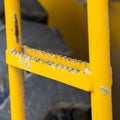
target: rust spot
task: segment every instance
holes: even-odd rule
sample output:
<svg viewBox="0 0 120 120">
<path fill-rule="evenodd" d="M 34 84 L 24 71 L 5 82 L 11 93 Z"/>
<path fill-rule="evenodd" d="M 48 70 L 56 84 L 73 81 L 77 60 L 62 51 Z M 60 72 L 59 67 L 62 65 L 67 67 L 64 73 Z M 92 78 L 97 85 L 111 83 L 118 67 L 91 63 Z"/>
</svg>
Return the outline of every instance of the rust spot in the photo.
<svg viewBox="0 0 120 120">
<path fill-rule="evenodd" d="M 18 44 L 20 39 L 19 38 L 19 30 L 17 17 L 15 14 L 15 31 L 16 41 Z"/>
</svg>

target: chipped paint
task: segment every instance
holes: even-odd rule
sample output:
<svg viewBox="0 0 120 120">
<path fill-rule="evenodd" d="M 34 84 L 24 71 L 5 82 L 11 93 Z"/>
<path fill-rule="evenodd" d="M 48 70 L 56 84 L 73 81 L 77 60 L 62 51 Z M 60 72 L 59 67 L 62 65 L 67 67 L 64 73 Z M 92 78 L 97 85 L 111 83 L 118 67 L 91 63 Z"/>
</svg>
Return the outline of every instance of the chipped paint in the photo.
<svg viewBox="0 0 120 120">
<path fill-rule="evenodd" d="M 22 60 L 20 58 L 19 63 L 21 66 L 22 64 Z"/>
<path fill-rule="evenodd" d="M 14 48 L 9 51 L 12 53 L 16 51 L 17 50 Z"/>
<path fill-rule="evenodd" d="M 111 91 L 105 87 L 104 86 L 100 86 L 100 90 L 101 89 L 103 94 L 106 95 L 111 95 Z"/>
<path fill-rule="evenodd" d="M 17 17 L 15 14 L 15 31 L 16 41 L 18 44 L 20 39 L 18 38 L 20 37 L 19 34 L 19 30 Z"/>
<path fill-rule="evenodd" d="M 29 71 L 31 67 L 31 66 L 29 62 L 27 60 L 24 65 L 28 68 Z"/>
<path fill-rule="evenodd" d="M 67 71 L 69 72 L 73 72 L 74 70 L 74 68 L 68 68 Z"/>
<path fill-rule="evenodd" d="M 90 69 L 89 68 L 85 68 L 85 71 L 83 71 L 87 74 L 90 74 Z"/>
</svg>

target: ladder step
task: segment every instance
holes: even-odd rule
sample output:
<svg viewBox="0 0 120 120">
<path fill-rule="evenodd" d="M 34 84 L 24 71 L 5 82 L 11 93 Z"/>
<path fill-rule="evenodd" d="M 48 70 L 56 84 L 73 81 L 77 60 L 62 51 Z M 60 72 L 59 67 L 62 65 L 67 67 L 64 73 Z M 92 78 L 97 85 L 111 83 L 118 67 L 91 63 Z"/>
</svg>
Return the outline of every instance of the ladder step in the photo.
<svg viewBox="0 0 120 120">
<path fill-rule="evenodd" d="M 53 62 L 57 64 L 62 64 L 62 65 L 77 69 L 83 70 L 87 68 L 90 69 L 89 67 L 89 63 L 85 61 L 84 62 L 81 60 L 73 59 L 69 57 L 61 55 L 50 53 L 44 51 L 33 49 L 29 48 L 31 47 L 23 46 L 23 49 L 24 53 L 28 55 L 33 57 L 42 59 L 48 61 Z"/>
<path fill-rule="evenodd" d="M 7 50 L 6 52 L 6 56 L 7 64 L 11 65 L 20 69 L 21 69 L 37 74 L 45 77 L 50 78 L 74 87 L 87 91 L 90 91 L 91 89 L 91 80 L 92 76 L 90 71 L 89 68 L 86 67 L 85 69 L 81 68 L 77 69 L 78 68 L 70 67 L 69 64 L 72 61 L 75 61 L 71 59 L 69 62 L 68 61 L 68 59 L 57 55 L 56 60 L 54 57 L 52 61 L 51 58 L 53 55 L 50 57 L 49 55 L 49 57 L 51 61 L 47 60 L 47 59 L 45 60 L 39 56 L 40 57 L 34 57 L 30 56 L 25 53 L 19 53 L 14 49 L 12 50 Z M 68 62 L 68 64 L 68 66 L 66 62 L 66 64 L 57 63 L 62 61 L 63 63 L 63 61 Z M 85 63 L 79 62 L 79 64 L 87 64 Z M 77 63 L 78 65 L 78 61 L 74 62 L 72 62 L 76 64 Z M 58 59 L 59 58 L 63 59 L 59 61 Z M 49 53 L 43 53 L 47 55 Z M 58 62 L 56 62 L 54 61 L 56 61 L 58 60 Z M 34 51 L 33 48 L 32 50 Z M 56 56 L 55 54 L 54 56 Z"/>
</svg>

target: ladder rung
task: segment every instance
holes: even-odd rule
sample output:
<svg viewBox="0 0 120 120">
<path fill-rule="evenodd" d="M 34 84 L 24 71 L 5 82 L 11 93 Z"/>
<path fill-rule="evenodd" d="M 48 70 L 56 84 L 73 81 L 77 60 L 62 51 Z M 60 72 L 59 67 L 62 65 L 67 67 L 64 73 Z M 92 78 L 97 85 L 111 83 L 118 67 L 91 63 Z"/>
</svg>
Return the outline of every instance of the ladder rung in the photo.
<svg viewBox="0 0 120 120">
<path fill-rule="evenodd" d="M 64 64 L 59 64 L 59 62 L 62 62 L 63 57 L 56 55 L 61 58 L 62 58 L 62 60 L 61 60 L 57 62 L 52 62 L 57 60 L 53 60 L 50 58 L 48 58 L 52 61 L 42 59 L 41 56 L 39 56 L 33 57 L 25 53 L 17 53 L 15 49 L 13 50 L 7 50 L 6 53 L 6 58 L 7 64 L 11 65 L 20 69 L 22 69 L 39 75 L 61 82 L 74 87 L 87 91 L 90 91 L 91 89 L 91 81 L 92 75 L 89 70 L 89 68 L 81 69 L 82 68 L 76 69 L 78 68 L 71 67 Z M 68 58 L 65 58 L 65 62 L 67 60 L 69 64 L 71 61 L 75 61 L 71 59 L 69 62 L 67 59 Z M 81 64 L 85 64 L 87 63 L 82 63 L 81 61 Z M 78 64 L 77 61 L 74 63 Z M 49 53 L 44 53 L 47 54 Z"/>
<path fill-rule="evenodd" d="M 49 61 L 59 64 L 60 64 L 74 68 L 78 69 L 83 70 L 87 68 L 90 69 L 89 67 L 89 63 L 85 61 L 83 62 L 82 60 L 72 59 L 65 56 L 63 56 L 55 54 L 49 53 L 44 51 L 38 50 L 32 48 L 32 49 L 26 46 L 23 46 L 23 49 L 24 53 L 25 53 L 30 56 L 37 58 L 38 58 Z"/>
</svg>

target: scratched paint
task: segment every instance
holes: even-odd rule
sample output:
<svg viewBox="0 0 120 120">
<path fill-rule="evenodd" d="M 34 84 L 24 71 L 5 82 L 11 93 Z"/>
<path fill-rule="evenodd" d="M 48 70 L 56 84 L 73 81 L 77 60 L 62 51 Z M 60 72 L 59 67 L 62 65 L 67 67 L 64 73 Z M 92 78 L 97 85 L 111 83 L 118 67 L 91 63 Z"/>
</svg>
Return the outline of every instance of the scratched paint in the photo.
<svg viewBox="0 0 120 120">
<path fill-rule="evenodd" d="M 111 95 L 111 91 L 105 87 L 104 86 L 100 86 L 100 88 L 103 94 L 106 95 Z"/>
<path fill-rule="evenodd" d="M 19 43 L 19 29 L 17 17 L 15 14 L 15 30 L 16 42 Z"/>
<path fill-rule="evenodd" d="M 90 74 L 90 69 L 89 68 L 85 68 L 85 71 L 83 71 L 87 74 Z"/>
</svg>

